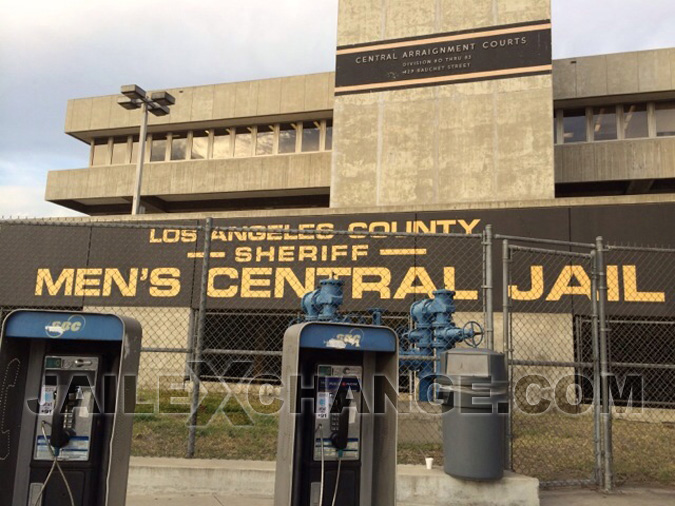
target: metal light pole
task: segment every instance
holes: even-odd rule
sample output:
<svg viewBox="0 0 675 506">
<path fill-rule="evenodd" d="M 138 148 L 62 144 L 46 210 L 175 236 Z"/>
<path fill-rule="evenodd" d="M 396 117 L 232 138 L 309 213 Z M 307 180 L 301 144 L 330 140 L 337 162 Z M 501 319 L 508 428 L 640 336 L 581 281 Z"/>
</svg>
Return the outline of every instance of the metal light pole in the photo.
<svg viewBox="0 0 675 506">
<path fill-rule="evenodd" d="M 145 145 L 147 141 L 147 127 L 148 111 L 156 116 L 164 116 L 169 114 L 169 107 L 175 103 L 175 98 L 169 93 L 165 91 L 155 92 L 148 96 L 143 89 L 136 85 L 125 85 L 121 87 L 121 92 L 124 96 L 118 98 L 118 104 L 125 109 L 130 110 L 141 109 L 141 123 L 139 137 L 139 151 L 138 155 L 134 191 L 132 205 L 132 215 L 142 214 L 140 203 L 140 199 L 145 152 Z"/>
</svg>

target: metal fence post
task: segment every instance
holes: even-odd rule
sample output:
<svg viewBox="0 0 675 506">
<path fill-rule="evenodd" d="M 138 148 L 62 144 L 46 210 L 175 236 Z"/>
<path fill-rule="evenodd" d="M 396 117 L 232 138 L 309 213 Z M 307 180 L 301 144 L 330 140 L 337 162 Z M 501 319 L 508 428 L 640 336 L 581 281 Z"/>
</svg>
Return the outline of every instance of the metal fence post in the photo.
<svg viewBox="0 0 675 506">
<path fill-rule="evenodd" d="M 210 257 L 211 247 L 212 218 L 207 218 L 205 223 L 204 232 L 204 240 L 202 270 L 200 284 L 200 295 L 197 322 L 197 329 L 193 355 L 193 363 L 192 367 L 193 375 L 193 385 L 191 399 L 191 405 L 187 454 L 187 458 L 193 458 L 195 453 L 197 420 L 198 411 L 200 400 L 200 392 L 201 382 L 200 378 L 204 331 L 206 314 L 207 295 Z"/>
<path fill-rule="evenodd" d="M 483 233 L 484 261 L 483 265 L 484 269 L 483 285 L 484 293 L 484 316 L 486 340 L 486 347 L 492 351 L 494 348 L 494 319 L 493 296 L 493 264 L 492 253 L 493 237 L 492 226 L 488 224 Z"/>
<path fill-rule="evenodd" d="M 599 308 L 598 278 L 600 271 L 597 252 L 592 250 L 591 254 L 592 262 L 592 278 L 591 282 L 592 308 L 592 352 L 593 374 L 593 406 L 594 414 L 593 418 L 594 440 L 595 464 L 595 472 L 596 484 L 600 485 L 603 479 L 602 433 L 601 428 L 601 404 L 600 393 L 601 389 L 600 372 L 599 335 L 599 320 L 598 316 Z M 580 361 L 584 358 L 580 356 Z"/>
<path fill-rule="evenodd" d="M 606 491 L 611 491 L 613 487 L 612 436 L 612 426 L 609 387 L 607 323 L 605 308 L 607 297 L 606 267 L 604 260 L 604 246 L 602 237 L 596 237 L 596 249 L 598 270 L 599 304 L 598 316 L 599 320 L 600 373 L 601 383 L 601 400 L 602 406 L 601 415 L 603 434 L 604 469 L 603 486 Z"/>
<path fill-rule="evenodd" d="M 510 272 L 510 258 L 509 241 L 504 239 L 502 245 L 502 307 L 503 329 L 503 345 L 507 360 L 508 376 L 508 409 L 506 427 L 504 459 L 505 457 L 504 468 L 511 470 L 513 469 L 512 453 L 513 395 L 512 347 L 511 341 L 510 308 L 509 294 Z"/>
</svg>

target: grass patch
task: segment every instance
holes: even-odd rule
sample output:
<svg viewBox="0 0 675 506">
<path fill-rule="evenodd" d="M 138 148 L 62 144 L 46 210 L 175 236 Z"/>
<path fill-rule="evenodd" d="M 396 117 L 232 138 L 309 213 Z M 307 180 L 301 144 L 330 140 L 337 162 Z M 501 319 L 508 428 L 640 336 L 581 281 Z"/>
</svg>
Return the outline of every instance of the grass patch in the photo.
<svg viewBox="0 0 675 506">
<path fill-rule="evenodd" d="M 514 469 L 518 472 L 536 477 L 542 481 L 587 479 L 593 478 L 594 460 L 593 424 L 591 416 L 570 416 L 559 414 L 530 415 L 521 413 L 515 416 L 513 449 Z M 274 414 L 280 407 L 276 403 L 268 404 L 266 399 L 257 395 L 232 394 L 227 401 L 223 402 L 226 396 L 220 391 L 204 398 L 199 409 L 196 448 L 196 457 L 222 459 L 274 460 L 276 456 L 278 417 Z M 615 419 L 613 423 L 614 459 L 617 484 L 656 485 L 674 486 L 675 482 L 675 426 L 671 424 L 635 422 Z M 165 413 L 140 414 L 135 418 L 132 451 L 134 455 L 145 456 L 185 457 L 188 438 L 189 399 L 184 392 L 155 394 L 155 406 L 161 406 Z M 442 445 L 435 443 L 398 443 L 399 464 L 423 464 L 423 457 L 433 457 L 438 465 L 443 465 Z M 438 421 L 419 420 L 419 429 L 422 434 Z M 147 405 L 138 410 L 147 412 Z"/>
</svg>

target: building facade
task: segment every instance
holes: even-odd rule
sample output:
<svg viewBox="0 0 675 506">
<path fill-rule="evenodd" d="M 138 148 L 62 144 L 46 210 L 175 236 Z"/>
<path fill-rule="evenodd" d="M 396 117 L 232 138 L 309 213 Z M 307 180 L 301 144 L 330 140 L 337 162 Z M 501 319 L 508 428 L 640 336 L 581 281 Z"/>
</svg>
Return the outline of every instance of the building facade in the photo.
<svg viewBox="0 0 675 506">
<path fill-rule="evenodd" d="M 518 8 L 504 7 L 505 2 L 445 2 L 448 11 L 431 9 L 433 2 L 424 1 L 415 16 L 396 16 L 397 1 L 384 10 L 378 2 L 342 1 L 339 10 L 337 72 L 168 90 L 177 98 L 168 117 L 151 117 L 141 194 L 146 213 L 237 212 L 329 208 L 331 212 L 395 210 L 550 206 L 605 203 L 672 201 L 675 185 L 675 48 L 550 61 L 550 11 L 546 1 L 517 2 Z M 130 213 L 138 145 L 140 111 L 128 111 L 117 105 L 117 95 L 70 100 L 67 109 L 65 132 L 92 147 L 87 167 L 49 172 L 45 199 L 90 215 L 122 215 Z"/>
</svg>

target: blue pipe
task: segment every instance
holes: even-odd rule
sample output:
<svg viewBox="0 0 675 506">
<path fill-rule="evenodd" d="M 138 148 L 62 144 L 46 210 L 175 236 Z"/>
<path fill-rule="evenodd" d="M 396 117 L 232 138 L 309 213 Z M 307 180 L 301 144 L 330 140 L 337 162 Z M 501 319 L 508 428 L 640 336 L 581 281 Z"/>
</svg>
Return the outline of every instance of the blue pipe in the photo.
<svg viewBox="0 0 675 506">
<path fill-rule="evenodd" d="M 426 299 L 414 302 L 411 306 L 410 312 L 414 328 L 402 336 L 410 343 L 410 348 L 399 352 L 401 363 L 418 373 L 419 381 L 419 400 L 423 402 L 429 402 L 435 377 L 441 373 L 439 361 L 419 359 L 406 359 L 406 356 L 430 356 L 440 357 L 441 353 L 453 348 L 457 343 L 474 336 L 474 331 L 457 328 L 453 320 L 453 315 L 455 311 L 454 298 L 455 292 L 450 290 L 435 290 L 433 299 Z"/>
</svg>

